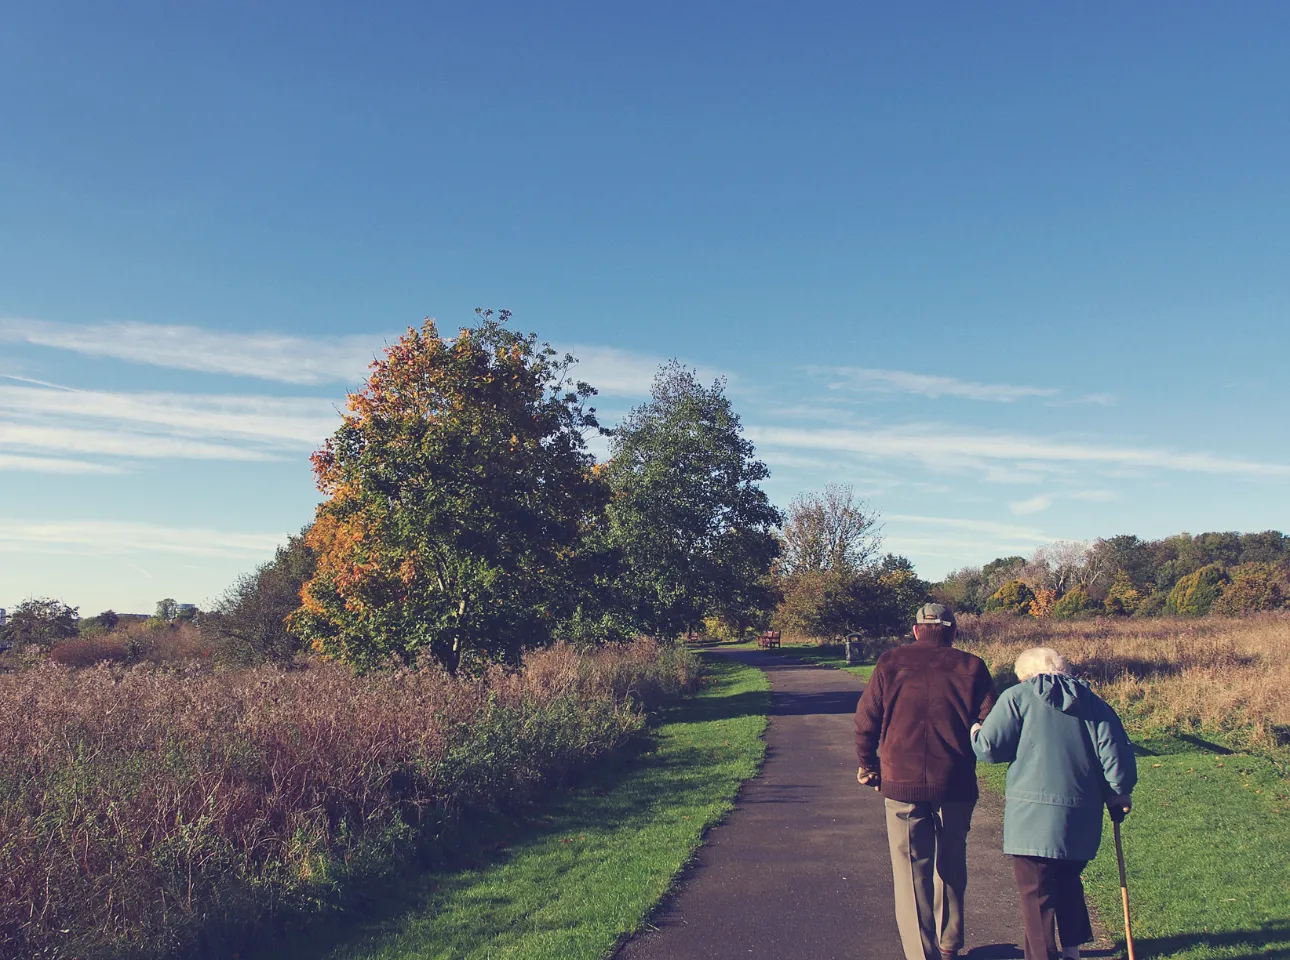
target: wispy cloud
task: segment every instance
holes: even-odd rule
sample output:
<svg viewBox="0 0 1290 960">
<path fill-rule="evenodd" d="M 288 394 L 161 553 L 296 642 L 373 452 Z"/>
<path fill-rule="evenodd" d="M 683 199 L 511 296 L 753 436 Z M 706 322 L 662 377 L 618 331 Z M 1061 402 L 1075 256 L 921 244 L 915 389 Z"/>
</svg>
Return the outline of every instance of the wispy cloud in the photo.
<svg viewBox="0 0 1290 960">
<path fill-rule="evenodd" d="M 1290 476 L 1290 464 L 1274 463 L 1200 452 L 1181 452 L 1160 448 L 1117 446 L 1040 439 L 1004 433 L 973 433 L 932 424 L 864 430 L 757 427 L 749 428 L 748 435 L 760 445 L 849 453 L 867 457 L 917 460 L 934 469 L 954 470 L 964 464 L 1003 461 L 1030 469 L 1043 469 L 1045 465 L 1077 464 L 1139 469 L 1162 469 L 1209 474 L 1279 477 Z"/>
<path fill-rule="evenodd" d="M 0 317 L 0 342 L 19 343 L 154 366 L 230 376 L 241 376 L 302 386 L 335 383 L 355 384 L 362 379 L 368 366 L 402 332 L 326 337 L 304 337 L 272 332 L 243 333 L 190 326 L 121 322 L 74 324 L 17 317 Z M 575 376 L 594 385 L 603 395 L 634 398 L 648 396 L 654 376 L 667 357 L 581 343 L 567 348 L 579 361 Z M 698 374 L 704 380 L 731 375 L 700 364 Z M 15 375 L 6 378 L 38 384 L 43 382 Z"/>
<path fill-rule="evenodd" d="M 1050 543 L 1053 538 L 1046 536 L 1035 528 L 988 520 L 897 513 L 884 515 L 883 519 L 894 524 L 908 524 L 920 527 L 935 527 L 939 531 L 950 530 L 974 534 L 981 534 L 1035 543 Z"/>
<path fill-rule="evenodd" d="M 566 348 L 580 361 L 574 371 L 576 378 L 591 383 L 602 395 L 632 398 L 640 398 L 649 396 L 653 381 L 661 366 L 668 362 L 668 358 L 609 347 L 581 344 Z M 736 379 L 733 375 L 712 367 L 701 365 L 692 365 L 700 381 L 709 382 L 720 377 L 733 383 Z"/>
<path fill-rule="evenodd" d="M 163 554 L 227 558 L 253 558 L 269 556 L 288 536 L 284 533 L 241 533 L 195 528 L 177 528 L 145 523 L 110 521 L 25 521 L 0 518 L 0 552 L 31 551 L 100 555 Z"/>
<path fill-rule="evenodd" d="M 574 372 L 577 378 L 593 385 L 603 395 L 634 398 L 648 396 L 654 378 L 664 359 L 612 348 L 586 345 L 574 345 L 567 349 L 580 361 Z"/>
<path fill-rule="evenodd" d="M 831 390 L 849 389 L 878 393 L 900 393 L 918 395 L 930 398 L 954 397 L 978 401 L 1009 402 L 1024 398 L 1055 396 L 1060 392 L 1053 388 L 982 383 L 945 376 L 903 371 L 859 367 L 832 366 L 806 368 L 808 373 L 825 376 Z"/>
<path fill-rule="evenodd" d="M 308 338 L 275 333 L 239 333 L 188 326 L 117 322 L 93 324 L 73 324 L 12 317 L 0 318 L 0 342 L 16 342 L 154 366 L 236 376 L 242 376 L 299 385 L 357 381 L 387 340 L 379 335 Z"/>
<path fill-rule="evenodd" d="M 1051 507 L 1054 502 L 1054 496 L 1046 494 L 1040 494 L 1024 500 L 1013 502 L 1009 504 L 1011 512 L 1018 515 L 1028 515 L 1041 512 Z"/>
<path fill-rule="evenodd" d="M 181 437 L 119 431 L 114 432 L 88 429 L 0 422 L 0 448 L 16 448 L 22 451 L 47 451 L 128 458 L 262 461 L 278 459 L 274 454 L 245 446 L 190 440 Z"/>
<path fill-rule="evenodd" d="M 1121 498 L 1121 495 L 1115 491 L 1100 489 L 1089 489 L 1085 490 L 1077 490 L 1066 495 L 1072 499 L 1097 503 L 1113 502 Z"/>
<path fill-rule="evenodd" d="M 886 523 L 886 544 L 889 549 L 944 561 L 953 566 L 982 562 L 983 557 L 1030 554 L 1039 546 L 1052 542 L 1053 538 L 1034 528 L 996 521 L 907 514 L 886 514 L 883 518 Z"/>
<path fill-rule="evenodd" d="M 185 394 L 150 392 L 116 392 L 70 389 L 47 383 L 42 387 L 0 386 L 0 413 L 26 418 L 75 418 L 112 421 L 133 427 L 159 428 L 215 437 L 252 439 L 277 444 L 312 446 L 317 444 L 337 426 L 336 402 L 322 398 Z"/>
<path fill-rule="evenodd" d="M 123 472 L 119 466 L 89 461 L 64 458 L 23 455 L 7 453 L 0 453 L 0 471 L 32 472 L 58 474 L 118 474 Z"/>
</svg>

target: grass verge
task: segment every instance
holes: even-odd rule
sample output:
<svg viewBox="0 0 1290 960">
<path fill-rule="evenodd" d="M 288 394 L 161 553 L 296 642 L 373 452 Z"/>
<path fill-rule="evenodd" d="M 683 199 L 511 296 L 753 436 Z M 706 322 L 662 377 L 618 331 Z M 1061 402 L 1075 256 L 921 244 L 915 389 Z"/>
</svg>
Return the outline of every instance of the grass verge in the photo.
<svg viewBox="0 0 1290 960">
<path fill-rule="evenodd" d="M 761 671 L 719 657 L 705 656 L 706 681 L 698 696 L 667 709 L 641 752 L 583 781 L 582 785 L 541 810 L 538 817 L 494 836 L 481 865 L 423 875 L 400 894 L 397 910 L 384 905 L 384 916 L 353 924 L 341 934 L 326 934 L 273 953 L 278 960 L 423 960 L 430 958 L 477 958 L 525 960 L 603 957 L 625 936 L 637 931 L 700 845 L 705 831 L 728 813 L 741 782 L 756 774 L 764 754 L 763 733 L 770 702 L 768 681 Z"/>
<path fill-rule="evenodd" d="M 1290 959 L 1290 788 L 1271 759 L 1231 751 L 1195 737 L 1167 735 L 1134 740 L 1139 750 L 1140 783 L 1134 794 L 1134 808 L 1123 829 L 1135 944 L 1139 957 L 1197 960 Z M 1123 926 L 1118 874 L 1109 820 L 1098 857 L 1085 871 L 1086 888 L 1108 931 L 1123 947 Z M 1006 766 L 978 766 L 984 783 L 1002 793 Z"/>
</svg>

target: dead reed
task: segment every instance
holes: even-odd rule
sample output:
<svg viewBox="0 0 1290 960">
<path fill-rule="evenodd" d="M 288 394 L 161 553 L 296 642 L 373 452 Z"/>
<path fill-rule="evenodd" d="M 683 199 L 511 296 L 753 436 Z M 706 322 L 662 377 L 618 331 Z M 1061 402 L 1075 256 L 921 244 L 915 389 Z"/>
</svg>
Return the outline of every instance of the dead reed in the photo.
<svg viewBox="0 0 1290 960">
<path fill-rule="evenodd" d="M 1009 614 L 963 615 L 960 619 L 961 646 L 983 657 L 998 676 L 1009 671 L 1018 653 L 1029 647 L 1045 646 L 1057 649 L 1096 690 L 1141 729 L 1211 730 L 1223 733 L 1240 744 L 1261 748 L 1279 748 L 1290 744 L 1290 614 L 1279 612 L 1243 618 L 1100 619 L 1059 623 Z"/>
<path fill-rule="evenodd" d="M 510 809 L 620 744 L 643 724 L 641 706 L 673 697 L 695 682 L 695 659 L 685 651 L 640 642 L 581 654 L 561 645 L 529 656 L 522 673 L 496 669 L 479 678 L 453 677 L 436 668 L 398 669 L 358 678 L 337 665 L 218 671 L 195 665 L 166 670 L 148 666 L 71 669 L 54 661 L 0 677 L 0 957 L 147 957 L 216 949 L 230 931 L 243 930 L 285 909 L 310 910 L 326 903 L 346 880 L 387 868 L 426 839 L 452 832 L 469 814 Z"/>
</svg>

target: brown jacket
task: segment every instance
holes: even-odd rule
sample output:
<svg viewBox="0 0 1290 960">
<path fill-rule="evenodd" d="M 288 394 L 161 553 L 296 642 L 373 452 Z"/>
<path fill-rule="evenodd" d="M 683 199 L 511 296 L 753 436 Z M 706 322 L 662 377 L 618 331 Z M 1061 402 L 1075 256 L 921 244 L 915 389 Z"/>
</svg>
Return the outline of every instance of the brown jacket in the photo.
<svg viewBox="0 0 1290 960">
<path fill-rule="evenodd" d="M 949 646 L 921 639 L 882 654 L 857 706 L 855 717 L 857 752 L 860 767 L 880 772 L 882 792 L 885 798 L 905 802 L 971 801 L 977 799 L 976 762 L 969 735 L 971 724 L 984 720 L 996 700 L 993 680 L 982 659 Z"/>
</svg>

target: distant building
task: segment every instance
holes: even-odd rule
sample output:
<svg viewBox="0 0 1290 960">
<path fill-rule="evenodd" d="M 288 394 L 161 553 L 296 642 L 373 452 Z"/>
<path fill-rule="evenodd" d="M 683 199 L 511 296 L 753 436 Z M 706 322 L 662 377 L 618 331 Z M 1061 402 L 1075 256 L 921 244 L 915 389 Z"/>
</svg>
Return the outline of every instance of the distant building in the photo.
<svg viewBox="0 0 1290 960">
<path fill-rule="evenodd" d="M 3 629 L 7 622 L 7 613 L 5 608 L 0 607 L 0 629 Z"/>
</svg>

